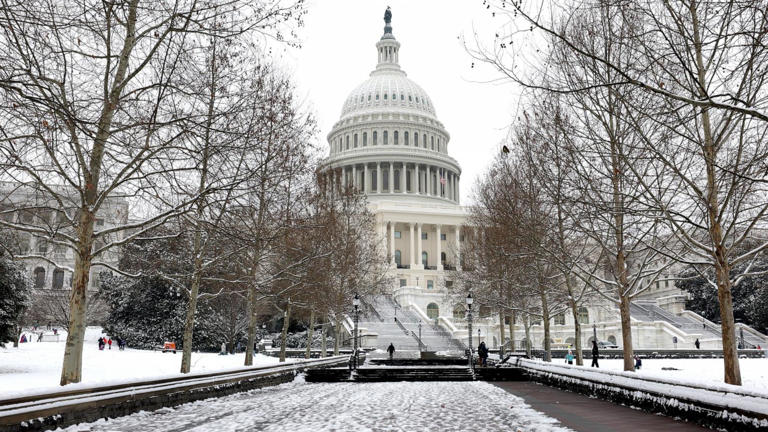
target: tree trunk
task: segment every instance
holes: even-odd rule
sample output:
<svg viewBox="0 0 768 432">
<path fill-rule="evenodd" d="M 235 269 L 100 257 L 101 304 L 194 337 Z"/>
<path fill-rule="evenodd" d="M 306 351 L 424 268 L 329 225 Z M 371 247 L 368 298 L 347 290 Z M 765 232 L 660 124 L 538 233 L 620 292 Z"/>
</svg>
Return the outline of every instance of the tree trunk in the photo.
<svg viewBox="0 0 768 432">
<path fill-rule="evenodd" d="M 338 356 L 339 354 L 340 345 L 341 333 L 341 326 L 339 318 L 335 319 L 335 330 L 334 351 L 334 356 Z"/>
<path fill-rule="evenodd" d="M 718 286 L 718 298 L 720 305 L 721 328 L 724 359 L 724 378 L 726 383 L 736 385 L 741 385 L 740 365 L 738 355 L 733 310 L 730 276 L 730 270 L 726 263 L 724 267 L 719 265 L 716 268 L 716 278 Z"/>
<path fill-rule="evenodd" d="M 504 357 L 505 339 L 505 329 L 504 327 L 505 323 L 504 321 L 505 315 L 503 311 L 500 311 L 499 314 L 500 323 L 499 327 L 500 339 L 501 343 L 499 349 L 499 357 L 502 361 Z"/>
<path fill-rule="evenodd" d="M 574 347 L 576 359 L 576 365 L 583 366 L 582 340 L 581 324 L 579 321 L 578 310 L 578 306 L 574 298 L 571 296 L 570 300 L 571 306 L 574 322 Z"/>
<path fill-rule="evenodd" d="M 626 296 L 622 296 L 619 307 L 620 311 L 623 343 L 623 362 L 625 371 L 634 371 L 633 352 L 630 318 L 630 301 Z"/>
<path fill-rule="evenodd" d="M 511 351 L 515 351 L 515 330 L 514 326 L 515 326 L 516 313 L 512 312 L 510 319 L 509 325 L 510 339 L 510 345 Z"/>
<path fill-rule="evenodd" d="M 315 310 L 311 309 L 309 326 L 307 332 L 307 346 L 305 356 L 306 360 L 311 358 L 311 348 L 313 337 L 315 321 Z"/>
<path fill-rule="evenodd" d="M 287 335 L 289 326 L 291 311 L 291 306 L 290 301 L 284 313 L 284 319 L 281 336 L 281 344 L 279 362 L 285 362 L 286 357 L 286 353 Z"/>
<path fill-rule="evenodd" d="M 73 277 L 72 289 L 70 295 L 70 314 L 61 375 L 60 385 L 80 382 L 82 377 L 82 359 L 86 320 L 86 294 L 90 276 L 91 262 L 91 252 L 94 220 L 94 215 L 82 209 L 79 220 L 80 226 L 78 230 L 79 249 L 75 255 L 75 267 Z"/>
<path fill-rule="evenodd" d="M 248 327 L 247 332 L 248 338 L 244 366 L 252 366 L 253 364 L 256 325 L 255 302 L 255 288 L 250 286 L 249 285 L 247 295 L 247 301 L 246 310 L 248 313 Z"/>
<path fill-rule="evenodd" d="M 13 342 L 13 347 L 15 348 L 19 348 L 19 341 L 21 337 L 21 334 L 22 330 L 21 326 L 15 326 L 14 332 L 16 336 Z"/>
<path fill-rule="evenodd" d="M 544 346 L 545 354 L 544 361 L 551 362 L 551 354 L 550 331 L 550 321 L 548 307 L 548 303 L 546 294 L 543 290 L 541 293 L 542 309 L 542 318 L 544 330 Z"/>
<path fill-rule="evenodd" d="M 320 356 L 323 358 L 327 357 L 327 324 L 326 320 L 323 320 L 323 323 L 321 329 L 322 334 L 321 341 L 321 352 Z"/>
<path fill-rule="evenodd" d="M 531 348 L 532 342 L 530 336 L 530 319 L 527 313 L 524 317 L 524 329 L 526 341 L 525 340 L 526 349 L 526 353 L 529 358 L 533 357 L 532 356 L 532 346 Z"/>
<path fill-rule="evenodd" d="M 199 295 L 202 267 L 201 247 L 202 235 L 199 228 L 196 230 L 194 242 L 195 256 L 194 271 L 185 318 L 185 325 L 182 346 L 182 360 L 180 373 L 189 373 L 191 368 L 191 355 L 196 308 Z"/>
</svg>

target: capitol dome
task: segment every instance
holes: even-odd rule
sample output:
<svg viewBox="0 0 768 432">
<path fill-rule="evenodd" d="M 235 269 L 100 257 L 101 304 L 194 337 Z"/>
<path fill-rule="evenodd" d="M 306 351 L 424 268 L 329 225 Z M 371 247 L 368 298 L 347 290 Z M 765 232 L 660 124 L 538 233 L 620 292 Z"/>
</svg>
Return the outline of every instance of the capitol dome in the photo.
<svg viewBox="0 0 768 432">
<path fill-rule="evenodd" d="M 385 22 L 384 34 L 376 44 L 377 64 L 367 79 L 350 92 L 343 105 L 341 115 L 328 135 L 329 157 L 324 160 L 322 170 L 329 174 L 328 181 L 338 187 L 344 185 L 361 190 L 373 201 L 383 198 L 403 200 L 424 199 L 454 204 L 459 204 L 459 178 L 461 169 L 457 161 L 448 155 L 449 134 L 437 117 L 434 105 L 425 90 L 408 77 L 399 64 L 400 44 L 392 34 L 391 13 L 388 9 Z"/>
</svg>

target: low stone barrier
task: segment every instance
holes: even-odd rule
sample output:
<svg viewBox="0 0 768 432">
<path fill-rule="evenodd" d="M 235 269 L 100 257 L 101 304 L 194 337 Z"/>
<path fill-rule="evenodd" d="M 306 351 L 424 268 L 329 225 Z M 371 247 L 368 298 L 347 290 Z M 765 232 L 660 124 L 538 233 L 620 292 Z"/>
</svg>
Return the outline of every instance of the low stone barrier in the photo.
<svg viewBox="0 0 768 432">
<path fill-rule="evenodd" d="M 637 355 L 643 358 L 667 358 L 672 359 L 679 358 L 683 359 L 692 358 L 723 358 L 723 353 L 721 349 L 706 350 L 702 349 L 698 350 L 694 349 L 633 349 L 633 355 Z M 766 350 L 748 349 L 740 349 L 738 352 L 740 358 L 762 358 L 767 357 Z M 623 358 L 623 351 L 620 349 L 600 349 L 600 358 Z M 551 349 L 552 358 L 564 358 L 569 349 Z M 541 349 L 535 349 L 531 351 L 533 357 L 542 358 L 545 356 L 545 351 Z M 591 359 L 591 348 L 582 348 L 583 359 Z M 498 349 L 490 349 L 490 353 L 498 353 Z M 516 354 L 524 355 L 525 351 L 515 351 Z M 574 354 L 576 350 L 572 350 Z"/>
<path fill-rule="evenodd" d="M 768 429 L 768 394 L 727 385 L 704 386 L 682 380 L 650 378 L 635 375 L 633 372 L 620 372 L 591 369 L 518 358 L 512 362 L 514 366 L 522 369 L 530 380 L 551 386 L 651 412 L 679 418 L 711 428 L 724 430 L 755 431 Z"/>
<path fill-rule="evenodd" d="M 267 367 L 245 368 L 234 370 L 144 381 L 118 385 L 100 386 L 90 388 L 0 400 L 0 432 L 21 431 L 42 431 L 75 424 L 128 415 L 140 411 L 149 411 L 209 398 L 218 397 L 288 382 L 294 379 L 295 375 L 309 369 L 346 365 L 349 359 L 347 355 Z"/>
</svg>

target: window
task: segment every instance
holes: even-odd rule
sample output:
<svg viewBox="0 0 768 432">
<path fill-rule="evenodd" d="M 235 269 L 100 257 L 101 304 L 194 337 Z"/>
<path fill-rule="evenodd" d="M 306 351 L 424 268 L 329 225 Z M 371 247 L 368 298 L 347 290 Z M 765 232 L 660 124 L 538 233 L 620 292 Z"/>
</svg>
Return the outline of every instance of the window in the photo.
<svg viewBox="0 0 768 432">
<path fill-rule="evenodd" d="M 427 149 L 427 136 L 426 134 L 422 134 L 422 144 L 423 148 Z"/>
<path fill-rule="evenodd" d="M 431 138 L 430 136 L 431 146 L 431 150 L 434 150 L 435 149 L 434 136 L 432 136 Z"/>
<path fill-rule="evenodd" d="M 412 102 L 413 98 L 412 100 L 412 95 L 409 94 L 408 98 L 409 102 Z"/>
<path fill-rule="evenodd" d="M 39 238 L 36 239 L 37 247 L 37 252 L 40 254 L 45 255 L 48 251 L 48 243 L 45 239 Z"/>
<path fill-rule="evenodd" d="M 383 134 L 383 145 L 388 145 L 388 131 L 384 131 Z"/>
<path fill-rule="evenodd" d="M 404 94 L 402 94 L 400 95 L 401 101 L 404 101 Z"/>
<path fill-rule="evenodd" d="M 399 136 L 398 131 L 394 131 L 393 136 L 393 141 L 394 145 L 399 145 Z"/>
<path fill-rule="evenodd" d="M 345 148 L 348 150 L 350 147 L 350 142 L 349 135 L 347 135 L 346 138 L 346 144 Z"/>
<path fill-rule="evenodd" d="M 375 96 L 375 100 L 379 100 L 379 95 L 378 92 Z"/>
<path fill-rule="evenodd" d="M 445 252 L 441 252 L 441 264 L 444 265 L 445 265 L 446 259 L 446 254 Z"/>
<path fill-rule="evenodd" d="M 422 232 L 421 236 L 422 240 L 427 240 L 428 238 L 428 233 L 424 232 Z"/>
<path fill-rule="evenodd" d="M 411 181 L 411 177 L 409 174 L 408 170 L 405 168 L 404 167 L 405 185 L 405 190 L 408 191 L 412 190 Z"/>
<path fill-rule="evenodd" d="M 400 231 L 396 231 L 394 232 L 394 236 L 396 239 L 400 239 L 401 237 L 401 233 Z"/>
<path fill-rule="evenodd" d="M 397 266 L 400 266 L 401 264 L 401 252 L 400 250 L 396 250 L 395 253 L 395 262 Z"/>
<path fill-rule="evenodd" d="M 608 338 L 608 342 L 610 342 L 612 344 L 617 345 L 617 340 L 615 336 L 614 335 L 610 335 Z"/>
<path fill-rule="evenodd" d="M 40 267 L 38 267 L 34 269 L 34 287 L 37 288 L 43 288 L 45 284 L 46 273 L 44 268 Z"/>
<path fill-rule="evenodd" d="M 465 313 L 466 311 L 464 305 L 460 304 L 458 304 L 454 306 L 453 311 L 453 319 L 456 320 L 461 320 L 465 318 Z"/>
<path fill-rule="evenodd" d="M 97 227 L 103 227 L 104 225 L 104 220 L 100 218 L 97 218 L 95 221 Z"/>
<path fill-rule="evenodd" d="M 385 93 L 383 96 L 384 100 L 387 100 L 388 96 L 389 95 Z"/>
<path fill-rule="evenodd" d="M 394 170 L 394 189 L 396 190 L 400 190 L 400 170 Z"/>
<path fill-rule="evenodd" d="M 356 148 L 358 147 L 358 134 L 354 134 L 354 144 L 353 142 L 354 148 Z"/>
<path fill-rule="evenodd" d="M 447 240 L 446 239 L 446 235 L 445 233 L 441 233 L 440 238 L 443 241 Z"/>
<path fill-rule="evenodd" d="M 434 289 L 434 281 L 432 280 L 427 280 L 427 289 Z"/>
<path fill-rule="evenodd" d="M 388 189 L 389 187 L 389 170 L 383 170 L 382 173 L 382 189 Z"/>
<path fill-rule="evenodd" d="M 399 279 L 399 286 L 402 287 L 406 286 L 407 284 L 407 280 L 405 279 Z"/>
<path fill-rule="evenodd" d="M 367 132 L 363 132 L 362 139 L 362 144 L 364 147 L 367 146 Z"/>
<path fill-rule="evenodd" d="M 417 104 L 418 102 L 419 104 L 419 99 L 417 95 L 415 99 Z"/>
<path fill-rule="evenodd" d="M 414 146 L 418 147 L 418 138 L 419 136 L 417 132 L 414 132 L 413 137 L 414 142 Z"/>
<path fill-rule="evenodd" d="M 404 145 L 407 146 L 409 145 L 409 134 L 406 130 L 404 133 Z"/>
<path fill-rule="evenodd" d="M 377 135 L 377 131 L 373 131 L 373 144 L 374 146 L 378 144 L 377 141 L 378 136 Z"/>
<path fill-rule="evenodd" d="M 369 102 L 371 99 L 371 94 L 369 94 L 367 99 L 368 99 Z"/>
<path fill-rule="evenodd" d="M 53 281 L 52 283 L 53 289 L 61 289 L 63 288 L 64 276 L 64 271 L 60 269 L 55 269 L 53 273 Z"/>
<path fill-rule="evenodd" d="M 427 267 L 428 263 L 428 253 L 425 251 L 423 251 L 421 255 L 422 266 Z"/>
<path fill-rule="evenodd" d="M 427 305 L 427 316 L 431 319 L 437 319 L 439 316 L 439 308 L 437 304 L 435 303 L 431 303 Z M 429 288 L 429 283 L 433 281 L 428 281 L 428 286 Z"/>
<path fill-rule="evenodd" d="M 397 98 L 397 96 L 394 92 L 392 95 L 392 99 L 394 102 Z"/>
<path fill-rule="evenodd" d="M 565 314 L 563 313 L 561 313 L 554 316 L 554 324 L 557 325 L 565 325 Z"/>
<path fill-rule="evenodd" d="M 453 287 L 453 281 L 451 280 L 446 280 L 445 282 L 445 286 L 446 288 L 450 288 Z"/>
<path fill-rule="evenodd" d="M 578 319 L 580 324 L 588 324 L 589 322 L 589 313 L 586 307 L 579 307 L 578 312 Z"/>
<path fill-rule="evenodd" d="M 374 191 L 378 190 L 378 171 L 374 168 L 371 172 L 371 177 L 370 182 L 371 186 L 371 190 Z"/>
</svg>

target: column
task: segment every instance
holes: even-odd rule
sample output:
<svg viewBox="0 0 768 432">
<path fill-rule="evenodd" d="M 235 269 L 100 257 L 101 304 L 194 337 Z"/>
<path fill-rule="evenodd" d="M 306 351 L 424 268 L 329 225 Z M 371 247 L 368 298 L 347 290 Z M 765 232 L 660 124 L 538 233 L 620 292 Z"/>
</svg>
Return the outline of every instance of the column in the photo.
<svg viewBox="0 0 768 432">
<path fill-rule="evenodd" d="M 457 270 L 461 270 L 461 235 L 461 230 L 459 225 L 458 224 L 455 228 L 456 248 L 456 261 L 455 265 Z"/>
<path fill-rule="evenodd" d="M 352 187 L 357 190 L 358 188 L 358 182 L 356 164 L 353 164 L 352 167 Z"/>
<path fill-rule="evenodd" d="M 414 190 L 416 194 L 420 194 L 421 193 L 419 185 L 420 181 L 419 171 L 419 167 L 418 163 L 416 164 L 415 165 L 415 175 L 416 181 L 415 185 Z"/>
<path fill-rule="evenodd" d="M 390 161 L 389 172 L 389 193 L 394 193 L 394 163 Z"/>
<path fill-rule="evenodd" d="M 395 262 L 395 224 L 394 222 L 389 222 L 390 228 L 390 249 L 391 265 L 394 267 L 396 263 Z"/>
<path fill-rule="evenodd" d="M 409 223 L 409 241 L 410 263 L 410 268 L 414 268 L 414 267 L 416 263 L 414 253 L 414 223 Z"/>
<path fill-rule="evenodd" d="M 426 177 L 427 195 L 430 196 L 432 195 L 432 186 L 431 169 L 429 165 L 427 165 L 426 168 Z"/>
<path fill-rule="evenodd" d="M 437 270 L 443 270 L 441 259 L 441 225 L 436 225 L 436 260 Z"/>
<path fill-rule="evenodd" d="M 417 227 L 417 253 L 418 259 L 416 267 L 418 269 L 422 269 L 424 268 L 421 259 L 423 249 L 422 244 L 422 224 L 418 222 Z"/>
<path fill-rule="evenodd" d="M 460 179 L 461 178 L 457 177 L 456 184 L 456 200 L 457 204 L 460 204 Z"/>
<path fill-rule="evenodd" d="M 382 184 L 381 163 L 377 161 L 377 190 L 376 192 L 380 194 L 382 190 Z"/>
<path fill-rule="evenodd" d="M 364 194 L 365 193 L 367 193 L 369 188 L 369 181 L 368 164 L 366 163 L 365 162 L 364 167 L 363 183 L 362 185 Z"/>
</svg>

